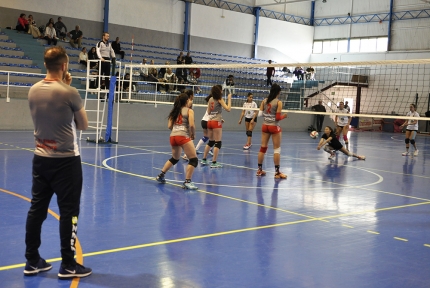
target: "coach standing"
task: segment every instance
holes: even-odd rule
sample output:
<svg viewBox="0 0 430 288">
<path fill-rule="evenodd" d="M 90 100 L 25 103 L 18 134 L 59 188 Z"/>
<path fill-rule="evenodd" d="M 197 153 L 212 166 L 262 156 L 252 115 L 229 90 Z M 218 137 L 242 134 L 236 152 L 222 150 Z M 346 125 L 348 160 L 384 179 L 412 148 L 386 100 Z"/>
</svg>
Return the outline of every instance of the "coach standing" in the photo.
<svg viewBox="0 0 430 288">
<path fill-rule="evenodd" d="M 102 61 L 101 64 L 101 75 L 105 75 L 105 89 L 109 89 L 109 84 L 110 68 L 111 68 L 110 64 L 110 60 L 116 59 L 115 58 L 115 53 L 109 41 L 109 33 L 105 32 L 102 35 L 102 41 L 98 42 L 96 46 L 96 51 L 98 58 Z M 102 87 L 104 85 L 100 86 L 98 87 Z"/>
<path fill-rule="evenodd" d="M 317 114 L 315 115 L 317 130 L 319 132 L 321 132 L 325 116 L 324 114 Z M 323 101 L 319 100 L 317 105 L 312 106 L 312 110 L 318 112 L 326 112 L 326 109 L 323 104 L 322 106 L 322 102 Z"/>
<path fill-rule="evenodd" d="M 44 60 L 47 71 L 46 78 L 32 86 L 28 95 L 29 105 L 34 127 L 35 146 L 32 171 L 32 195 L 31 206 L 27 216 L 25 241 L 26 245 L 26 251 L 25 256 L 27 260 L 24 275 L 31 276 L 41 272 L 50 270 L 52 266 L 39 256 L 39 248 L 41 244 L 41 231 L 42 225 L 47 216 L 49 204 L 54 192 L 57 196 L 57 201 L 60 213 L 60 238 L 62 263 L 57 276 L 61 279 L 67 279 L 77 277 L 84 277 L 91 274 L 92 270 L 77 263 L 74 258 L 76 237 L 82 187 L 82 168 L 78 145 L 76 137 L 77 129 L 84 130 L 89 126 L 86 112 L 82 105 L 81 97 L 77 90 L 70 86 L 72 79 L 68 71 L 68 57 L 64 48 L 59 46 L 45 50 Z"/>
</svg>

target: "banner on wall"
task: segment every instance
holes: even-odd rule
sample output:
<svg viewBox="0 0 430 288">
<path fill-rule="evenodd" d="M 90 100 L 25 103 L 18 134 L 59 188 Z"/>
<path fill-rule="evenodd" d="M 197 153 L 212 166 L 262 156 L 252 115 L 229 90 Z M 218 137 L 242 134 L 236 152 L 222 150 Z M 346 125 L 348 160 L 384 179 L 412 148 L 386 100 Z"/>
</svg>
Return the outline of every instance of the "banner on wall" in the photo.
<svg viewBox="0 0 430 288">
<path fill-rule="evenodd" d="M 381 130 L 382 118 L 376 118 L 364 117 L 360 117 L 359 120 L 359 126 L 358 128 L 362 130 Z"/>
</svg>

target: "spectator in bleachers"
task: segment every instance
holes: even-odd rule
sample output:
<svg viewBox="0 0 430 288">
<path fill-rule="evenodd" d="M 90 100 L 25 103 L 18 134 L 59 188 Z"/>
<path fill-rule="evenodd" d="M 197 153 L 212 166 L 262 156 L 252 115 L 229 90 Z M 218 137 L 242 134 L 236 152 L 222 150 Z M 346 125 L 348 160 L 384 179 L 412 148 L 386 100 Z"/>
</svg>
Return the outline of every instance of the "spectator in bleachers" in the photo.
<svg viewBox="0 0 430 288">
<path fill-rule="evenodd" d="M 186 68 L 181 67 L 176 69 L 176 76 L 179 84 L 183 84 L 187 82 L 187 68 Z M 183 65 L 185 64 L 185 60 L 184 57 L 179 57 L 181 58 L 177 61 L 179 65 Z"/>
<path fill-rule="evenodd" d="M 180 64 L 182 64 L 182 62 L 184 55 L 183 57 L 183 53 L 182 50 L 177 58 L 177 62 L 178 66 Z"/>
<path fill-rule="evenodd" d="M 40 31 L 39 30 L 36 24 L 36 21 L 34 20 L 32 15 L 29 15 L 28 18 L 29 28 L 28 33 L 32 35 L 35 39 L 39 38 L 43 38 Z"/>
<path fill-rule="evenodd" d="M 81 48 L 81 43 L 83 35 L 82 30 L 81 32 L 80 27 L 81 26 L 77 25 L 75 26 L 75 30 L 73 30 L 68 33 L 67 34 L 68 37 L 70 37 L 70 45 L 74 48 L 76 48 L 76 43 L 78 46 L 78 48 Z"/>
<path fill-rule="evenodd" d="M 168 93 L 169 93 L 175 90 L 176 88 L 175 83 L 176 85 L 177 79 L 175 73 L 172 72 L 171 68 L 167 68 L 164 77 L 164 82 L 167 83 L 166 89 Z"/>
<path fill-rule="evenodd" d="M 58 21 L 54 24 L 54 27 L 56 31 L 57 35 L 58 38 L 64 41 L 67 34 L 67 28 L 63 22 L 62 21 L 62 17 L 58 17 Z M 65 31 L 63 33 L 63 27 Z"/>
<path fill-rule="evenodd" d="M 306 71 L 306 79 L 309 80 L 315 80 L 315 69 L 311 66 L 307 68 Z"/>
<path fill-rule="evenodd" d="M 161 78 L 164 79 L 164 76 L 166 72 L 166 68 L 162 67 L 164 68 L 160 68 L 159 71 L 159 77 L 157 78 Z M 167 61 L 166 60 L 165 65 L 170 65 L 170 63 L 171 62 Z"/>
<path fill-rule="evenodd" d="M 111 69 L 111 60 L 115 59 L 116 56 L 109 41 L 109 33 L 105 32 L 102 35 L 102 41 L 98 42 L 96 46 L 97 57 L 101 60 L 101 75 L 105 75 L 105 88 L 109 89 L 109 77 Z"/>
<path fill-rule="evenodd" d="M 200 68 L 192 68 L 189 70 L 189 74 L 190 73 L 188 82 L 194 85 L 195 85 L 198 83 L 198 79 L 199 79 L 201 75 L 201 71 Z M 199 86 L 195 86 L 195 93 L 197 94 L 201 93 L 201 90 Z"/>
<path fill-rule="evenodd" d="M 112 41 L 112 47 L 115 53 L 115 54 L 119 54 L 121 55 L 121 59 L 124 59 L 125 53 L 125 52 L 121 50 L 120 42 L 119 40 L 119 36 L 118 38 L 117 36 L 115 41 Z"/>
<path fill-rule="evenodd" d="M 54 27 L 55 23 L 53 18 L 50 18 L 46 25 L 44 26 L 47 27 L 49 26 L 49 23 L 52 23 Z"/>
<path fill-rule="evenodd" d="M 129 73 L 126 73 L 124 79 L 122 83 L 122 91 L 127 92 L 131 91 L 130 90 L 130 75 Z M 133 82 L 131 82 L 132 85 L 131 86 L 132 91 L 136 90 L 135 89 L 135 83 Z"/>
<path fill-rule="evenodd" d="M 190 52 L 187 52 L 187 55 L 185 57 L 185 64 L 192 64 L 193 62 L 191 55 L 190 57 Z"/>
<path fill-rule="evenodd" d="M 26 14 L 22 13 L 21 13 L 18 19 L 16 27 L 17 32 L 21 32 L 20 31 L 27 33 L 29 29 L 29 25 L 28 21 L 26 17 Z"/>
<path fill-rule="evenodd" d="M 88 60 L 97 60 L 99 59 L 96 52 L 96 47 L 92 47 L 89 53 L 88 54 Z M 90 62 L 90 69 L 93 69 L 98 68 L 98 62 Z"/>
<path fill-rule="evenodd" d="M 149 75 L 153 77 L 158 81 L 158 72 L 156 68 L 150 68 L 149 71 Z M 150 65 L 155 65 L 154 60 L 151 60 L 150 63 Z"/>
<path fill-rule="evenodd" d="M 44 39 L 46 39 L 49 45 L 54 44 L 52 45 L 57 45 L 57 41 L 55 27 L 54 29 L 53 24 L 51 21 L 45 29 L 45 32 Z"/>
<path fill-rule="evenodd" d="M 275 75 L 275 67 L 267 67 L 266 71 L 266 75 L 267 79 L 266 85 L 269 86 L 269 85 L 272 86 L 272 82 L 271 77 Z M 271 64 L 272 62 L 272 60 L 269 60 L 268 63 Z"/>
<path fill-rule="evenodd" d="M 147 78 L 148 80 L 149 71 L 148 73 L 148 68 L 144 66 L 148 65 L 147 64 L 147 60 L 148 59 L 144 58 L 143 57 L 141 65 L 145 65 L 142 67 L 141 66 L 140 73 L 140 77 L 141 77 L 143 81 L 148 81 Z"/>
<path fill-rule="evenodd" d="M 82 49 L 82 50 L 79 55 L 79 63 L 85 66 L 86 67 L 87 67 L 88 55 L 85 47 L 83 48 Z"/>
<path fill-rule="evenodd" d="M 225 81 L 222 86 L 223 90 L 227 89 L 229 94 L 235 95 L 235 88 L 234 77 L 233 75 L 229 75 Z"/>
<path fill-rule="evenodd" d="M 294 71 L 293 70 L 293 74 L 297 77 L 298 80 L 304 80 L 303 77 L 303 76 L 305 73 L 305 71 L 301 68 L 303 67 L 296 67 Z"/>
</svg>

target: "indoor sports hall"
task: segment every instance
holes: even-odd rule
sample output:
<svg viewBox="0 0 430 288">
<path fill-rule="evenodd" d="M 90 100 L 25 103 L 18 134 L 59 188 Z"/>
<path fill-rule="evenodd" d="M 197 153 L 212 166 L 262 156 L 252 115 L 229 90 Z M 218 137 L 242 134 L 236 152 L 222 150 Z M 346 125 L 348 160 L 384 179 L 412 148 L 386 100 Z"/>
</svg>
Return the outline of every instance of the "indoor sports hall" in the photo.
<svg viewBox="0 0 430 288">
<path fill-rule="evenodd" d="M 387 287 L 428 287 L 430 282 L 430 193 L 429 78 L 430 74 L 429 3 L 422 0 L 394 1 L 346 0 L 216 0 L 134 0 L 126 3 L 116 0 L 75 1 L 73 5 L 65 1 L 31 3 L 21 0 L 4 0 L 0 6 L 0 245 L 0 287 Z M 72 75 L 71 85 L 79 92 L 89 120 L 89 129 L 75 134 L 82 162 L 83 182 L 75 250 L 76 261 L 93 270 L 88 277 L 60 280 L 58 275 L 61 264 L 58 199 L 54 194 L 42 229 L 40 254 L 53 268 L 33 276 L 24 276 L 26 221 L 32 198 L 32 164 L 35 146 L 34 128 L 27 97 L 30 87 L 45 78 L 44 51 L 50 47 L 44 39 L 15 31 L 16 20 L 21 13 L 32 14 L 38 25 L 61 16 L 69 31 L 78 24 L 83 32 L 82 45 L 90 49 L 99 43 L 103 31 L 110 31 L 110 42 L 119 36 L 124 57 L 117 53 L 109 77 L 110 87 L 102 87 L 104 78 L 100 69 L 80 63 L 80 48 L 58 38 L 58 44 L 66 49 L 69 60 L 68 72 Z M 189 162 L 182 158 L 165 174 L 165 184 L 155 180 L 173 154 L 169 140 L 168 115 L 184 90 L 193 91 L 192 107 L 196 129 L 194 146 L 205 136 L 201 125 L 214 85 L 222 85 L 222 99 L 232 107 L 222 110 L 222 135 L 216 168 L 211 168 L 212 154 L 207 155 L 208 165 L 201 164 L 206 142 L 198 149 L 198 164 L 192 176 L 196 190 L 182 188 Z M 261 164 L 258 159 L 262 145 L 265 100 L 276 85 L 281 88 L 278 99 L 286 118 L 279 121 L 281 144 L 275 151 L 271 138 Z M 346 152 L 318 149 L 328 126 L 337 129 L 340 119 L 348 122 L 339 139 Z M 167 82 L 157 73 L 153 82 L 144 73 L 172 69 L 178 77 L 182 70 L 200 69 L 199 76 Z M 252 100 L 257 123 L 250 129 L 242 118 Z M 274 158 L 279 156 L 284 179 L 276 179 Z M 189 63 L 179 61 L 188 52 L 193 60 Z M 257 176 L 259 163 L 263 166 L 266 176 Z M 317 119 L 324 119 L 320 128 Z M 322 104 L 324 111 L 315 109 Z"/>
</svg>

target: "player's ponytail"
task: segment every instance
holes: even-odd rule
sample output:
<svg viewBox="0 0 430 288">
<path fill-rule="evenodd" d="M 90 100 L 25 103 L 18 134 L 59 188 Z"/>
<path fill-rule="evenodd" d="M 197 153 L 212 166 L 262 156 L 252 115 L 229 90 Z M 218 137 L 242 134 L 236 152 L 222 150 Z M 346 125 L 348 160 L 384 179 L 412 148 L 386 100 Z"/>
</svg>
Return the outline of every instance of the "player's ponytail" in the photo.
<svg viewBox="0 0 430 288">
<path fill-rule="evenodd" d="M 265 103 L 269 103 L 278 96 L 281 90 L 281 88 L 278 84 L 274 83 L 276 84 L 273 84 L 270 90 L 270 93 L 267 99 L 267 102 Z"/>
<path fill-rule="evenodd" d="M 170 113 L 169 114 L 168 119 L 172 121 L 173 122 L 175 122 L 179 116 L 183 107 L 186 105 L 189 98 L 189 96 L 185 93 L 181 93 L 181 94 L 177 96 L 174 102 L 173 107 Z"/>
</svg>

